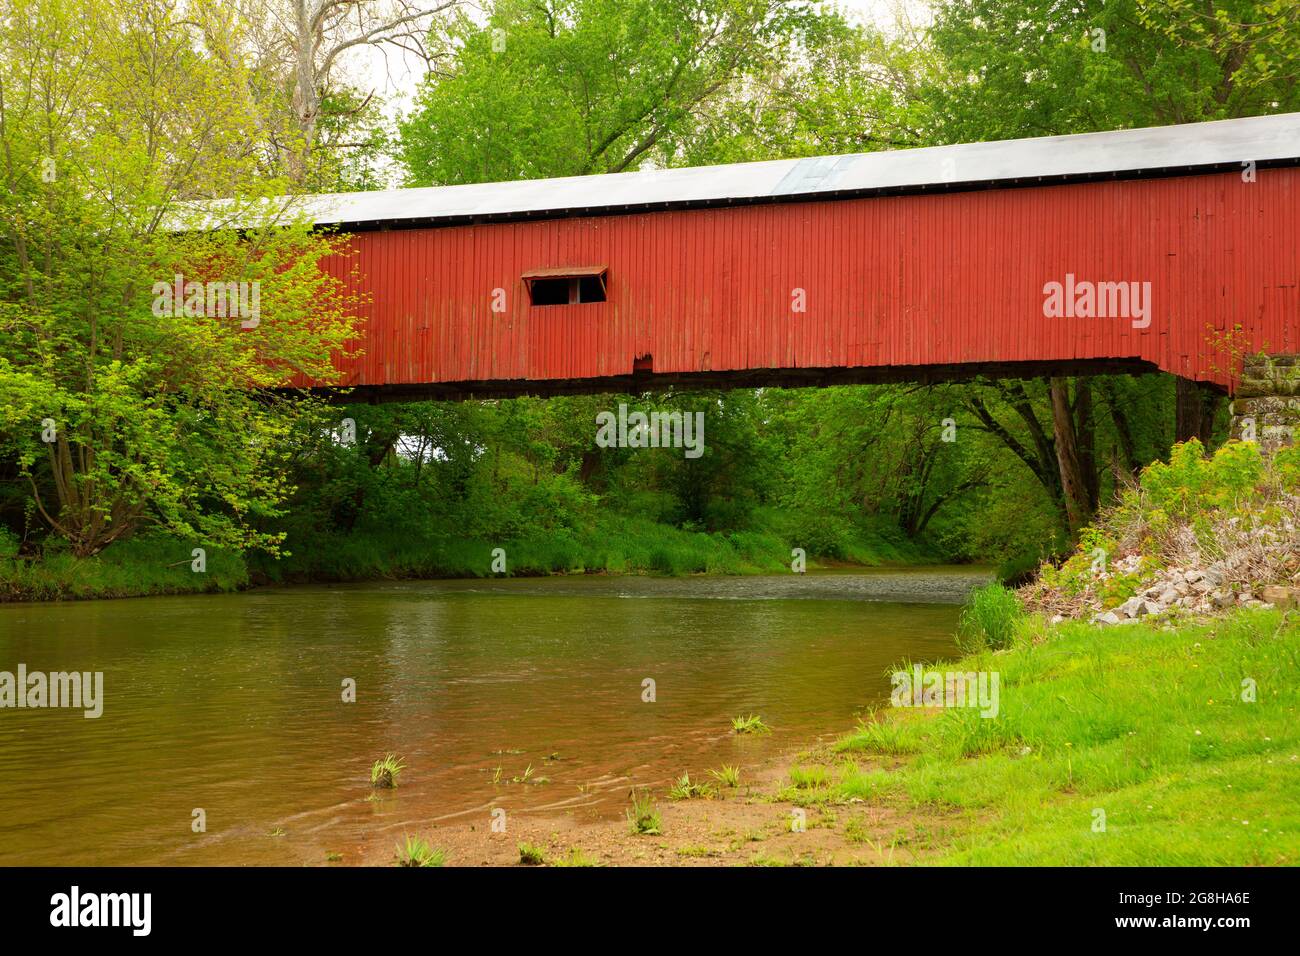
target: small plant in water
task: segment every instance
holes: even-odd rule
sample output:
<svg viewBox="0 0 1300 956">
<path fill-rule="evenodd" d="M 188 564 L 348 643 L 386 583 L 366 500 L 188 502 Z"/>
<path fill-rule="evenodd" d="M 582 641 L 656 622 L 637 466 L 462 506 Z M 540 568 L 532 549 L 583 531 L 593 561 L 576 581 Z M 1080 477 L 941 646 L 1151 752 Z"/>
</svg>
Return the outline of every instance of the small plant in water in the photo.
<svg viewBox="0 0 1300 956">
<path fill-rule="evenodd" d="M 635 835 L 660 835 L 662 831 L 662 823 L 660 815 L 656 810 L 648 794 L 644 793 L 638 794 L 633 790 L 630 794 L 632 805 L 627 812 L 627 817 L 631 831 Z"/>
<path fill-rule="evenodd" d="M 713 787 L 706 783 L 691 780 L 688 773 L 684 773 L 676 782 L 668 793 L 669 798 L 675 800 L 713 797 L 714 793 Z"/>
<path fill-rule="evenodd" d="M 442 867 L 446 858 L 445 851 L 431 846 L 425 841 L 418 837 L 407 836 L 404 844 L 397 845 L 396 865 L 406 867 Z"/>
<path fill-rule="evenodd" d="M 525 842 L 519 842 L 517 846 L 519 854 L 519 863 L 523 865 L 540 865 L 546 862 L 543 850 L 541 848 Z"/>
<path fill-rule="evenodd" d="M 401 759 L 390 753 L 380 760 L 376 761 L 372 767 L 370 779 L 373 788 L 386 789 L 396 788 L 398 776 L 404 768 Z"/>
<path fill-rule="evenodd" d="M 739 734 L 751 734 L 766 733 L 771 730 L 758 715 L 732 717 L 733 730 Z"/>
<path fill-rule="evenodd" d="M 739 786 L 740 770 L 737 766 L 724 765 L 719 769 L 713 769 L 708 772 L 717 782 L 720 787 L 727 788 L 735 788 Z"/>
</svg>

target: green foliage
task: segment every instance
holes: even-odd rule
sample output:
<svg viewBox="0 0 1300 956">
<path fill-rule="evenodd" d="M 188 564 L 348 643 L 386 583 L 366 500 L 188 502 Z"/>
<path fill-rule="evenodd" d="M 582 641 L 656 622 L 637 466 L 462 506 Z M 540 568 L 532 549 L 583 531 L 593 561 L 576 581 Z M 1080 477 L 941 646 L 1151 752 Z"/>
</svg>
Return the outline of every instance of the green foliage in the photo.
<svg viewBox="0 0 1300 956">
<path fill-rule="evenodd" d="M 1279 449 L 1273 453 L 1272 463 L 1282 489 L 1293 493 L 1300 490 L 1300 445 L 1293 445 Z"/>
<path fill-rule="evenodd" d="M 1010 646 L 1014 638 L 1016 625 L 1024 613 L 1016 592 L 996 582 L 972 592 L 959 620 L 957 638 L 959 647 L 968 652 L 984 648 L 999 649 Z"/>
<path fill-rule="evenodd" d="M 243 65 L 204 56 L 193 48 L 194 24 L 174 9 L 153 3 L 150 15 L 120 0 L 21 0 L 11 15 L 0 18 L 0 135 L 6 183 L 0 199 L 0 310 L 0 458 L 29 492 L 30 511 L 83 558 L 149 525 L 212 548 L 278 550 L 282 535 L 261 527 L 287 498 L 285 440 L 292 422 L 310 406 L 269 394 L 303 376 L 333 378 L 331 358 L 353 334 L 340 284 L 319 263 L 339 242 L 291 220 L 277 224 L 257 199 L 283 191 L 286 183 L 258 168 L 256 150 L 228 150 L 259 122 L 255 107 L 231 109 L 256 80 Z M 258 316 L 213 314 L 187 284 L 180 303 L 161 295 L 179 274 L 185 283 L 242 283 L 258 289 Z M 247 224 L 246 232 L 198 230 L 207 215 L 189 202 L 214 193 L 235 198 L 222 212 Z"/>
<path fill-rule="evenodd" d="M 931 123 L 948 143 L 1168 124 L 1291 111 L 1300 107 L 1300 94 L 1290 79 L 1300 57 L 1295 40 L 1300 30 L 1300 11 L 1284 0 L 1216 0 L 1208 5 L 1190 0 L 1110 0 L 1103 4 L 1063 4 L 1048 0 L 948 0 L 939 6 L 931 37 L 945 76 L 921 94 L 931 110 Z"/>
<path fill-rule="evenodd" d="M 1171 454 L 1169 463 L 1154 462 L 1141 475 L 1141 487 L 1147 498 L 1147 506 L 1171 515 L 1186 518 L 1196 513 L 1211 510 L 1234 510 L 1248 501 L 1263 476 L 1264 466 L 1257 443 L 1230 442 L 1221 447 L 1212 458 L 1206 459 L 1204 448 L 1197 439 L 1175 446 Z"/>
<path fill-rule="evenodd" d="M 429 40 L 434 55 L 443 57 L 448 67 L 431 74 L 418 92 L 415 111 L 401 126 L 401 155 L 414 185 L 484 182 L 625 171 L 651 161 L 668 164 L 707 130 L 724 128 L 717 112 L 750 81 L 767 76 L 798 53 L 797 42 L 816 19 L 808 4 L 755 0 L 561 0 L 544 7 L 516 0 L 497 0 L 486 7 L 486 22 L 463 11 L 437 24 Z"/>
</svg>

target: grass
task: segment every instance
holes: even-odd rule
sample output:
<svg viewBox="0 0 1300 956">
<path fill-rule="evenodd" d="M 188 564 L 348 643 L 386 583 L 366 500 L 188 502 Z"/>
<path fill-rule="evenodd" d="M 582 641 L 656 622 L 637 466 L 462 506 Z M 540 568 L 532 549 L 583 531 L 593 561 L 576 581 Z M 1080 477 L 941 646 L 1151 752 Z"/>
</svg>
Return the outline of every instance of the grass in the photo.
<svg viewBox="0 0 1300 956">
<path fill-rule="evenodd" d="M 445 850 L 433 847 L 424 840 L 418 837 L 406 836 L 404 844 L 397 845 L 396 865 L 406 867 L 440 867 L 444 865 L 446 858 Z"/>
<path fill-rule="evenodd" d="M 521 775 L 512 778 L 512 783 L 527 784 L 533 784 L 537 785 L 549 783 L 549 778 L 542 776 L 535 776 L 535 770 L 530 762 Z"/>
<path fill-rule="evenodd" d="M 550 864 L 555 867 L 593 867 L 598 866 L 597 860 L 579 848 L 573 846 L 566 856 L 553 859 Z"/>
<path fill-rule="evenodd" d="M 805 547 L 815 568 L 818 559 L 872 566 L 894 563 L 916 564 L 938 561 L 937 553 L 908 540 L 886 522 L 841 528 L 835 535 L 809 535 L 810 517 L 766 508 L 755 509 L 744 530 L 705 532 L 681 528 L 662 519 L 659 506 L 642 509 L 640 501 L 631 501 L 577 522 L 575 527 L 488 537 L 454 537 L 437 530 L 438 521 L 419 527 L 394 528 L 389 521 L 363 520 L 347 532 L 321 532 L 305 522 L 288 521 L 285 555 L 277 559 L 258 553 L 240 554 L 207 548 L 205 573 L 191 570 L 193 542 L 147 532 L 113 544 L 98 556 L 76 559 L 51 538 L 39 560 L 15 559 L 0 527 L 0 601 L 29 601 L 232 591 L 261 583 L 337 582 L 415 578 L 492 577 L 492 549 L 505 548 L 509 576 L 581 573 L 680 575 L 697 574 L 749 574 L 789 572 L 792 546 Z"/>
<path fill-rule="evenodd" d="M 723 765 L 721 768 L 709 770 L 709 774 L 714 778 L 720 788 L 735 788 L 739 787 L 740 779 L 740 768 L 730 765 Z"/>
<path fill-rule="evenodd" d="M 401 759 L 390 753 L 380 760 L 375 761 L 371 769 L 370 780 L 372 787 L 379 789 L 395 789 L 397 785 L 397 780 L 404 767 Z"/>
<path fill-rule="evenodd" d="M 240 555 L 206 547 L 204 572 L 193 571 L 193 550 L 198 544 L 154 534 L 142 534 L 128 540 L 116 542 L 99 555 L 78 559 L 52 539 L 39 560 L 21 560 L 0 553 L 0 601 L 29 601 L 98 598 L 232 591 L 249 586 L 249 572 Z"/>
<path fill-rule="evenodd" d="M 795 766 L 790 768 L 789 775 L 791 785 L 797 790 L 812 790 L 825 788 L 830 785 L 832 777 L 830 770 L 824 766 L 814 765 L 810 766 Z"/>
<path fill-rule="evenodd" d="M 867 723 L 837 745 L 839 755 L 908 754 L 903 765 L 884 770 L 876 759 L 844 768 L 832 791 L 841 801 L 853 798 L 927 810 L 947 821 L 941 838 L 927 839 L 928 861 L 967 865 L 1296 865 L 1300 858 L 1300 683 L 1300 615 L 1271 611 L 1237 611 L 1224 618 L 1170 629 L 1143 623 L 1108 630 L 1077 622 L 1052 628 L 1043 643 L 1028 643 L 1024 626 L 1008 651 L 972 655 L 956 667 L 999 672 L 1001 705 L 995 718 L 981 718 L 973 708 L 949 708 L 924 716 L 889 714 L 886 731 Z M 1106 830 L 1093 832 L 1094 810 L 1105 812 Z"/>
<path fill-rule="evenodd" d="M 716 791 L 712 786 L 701 781 L 692 781 L 688 773 L 684 773 L 668 791 L 668 797 L 673 800 L 705 798 L 710 798 L 714 796 Z"/>
<path fill-rule="evenodd" d="M 546 861 L 544 852 L 541 848 L 526 842 L 520 842 L 516 845 L 519 853 L 519 863 L 522 865 L 543 865 Z"/>
<path fill-rule="evenodd" d="M 750 715 L 746 716 L 739 716 L 732 718 L 732 728 L 736 734 L 754 734 L 770 732 L 770 728 L 758 715 Z"/>
<path fill-rule="evenodd" d="M 1023 610 L 1019 599 L 1014 591 L 996 582 L 972 592 L 960 616 L 957 632 L 957 644 L 964 652 L 972 653 L 982 649 L 1001 649 L 1010 645 L 1018 622 L 1023 616 Z"/>
<path fill-rule="evenodd" d="M 632 806 L 626 811 L 631 833 L 635 835 L 660 835 L 662 831 L 662 819 L 648 794 L 642 793 L 638 794 L 634 791 L 631 795 Z"/>
<path fill-rule="evenodd" d="M 823 542 L 807 540 L 808 518 L 771 509 L 756 509 L 745 530 L 707 532 L 683 529 L 659 518 L 660 506 L 635 500 L 602 510 L 596 517 L 578 522 L 574 527 L 489 538 L 450 537 L 435 531 L 361 522 L 348 533 L 322 534 L 308 528 L 290 528 L 287 549 L 292 554 L 280 560 L 250 557 L 250 571 L 276 582 L 351 581 L 385 578 L 492 577 L 492 548 L 503 547 L 507 556 L 507 573 L 513 577 L 570 573 L 651 574 L 677 576 L 692 574 L 744 574 L 789 572 L 792 546 L 805 547 L 810 556 L 871 566 L 893 563 L 927 563 L 937 560 L 936 553 L 908 540 L 886 522 L 847 529 L 837 538 Z"/>
<path fill-rule="evenodd" d="M 855 734 L 837 743 L 835 749 L 840 752 L 847 750 L 899 756 L 914 753 L 917 745 L 908 735 L 901 721 L 880 718 L 861 721 Z"/>
</svg>

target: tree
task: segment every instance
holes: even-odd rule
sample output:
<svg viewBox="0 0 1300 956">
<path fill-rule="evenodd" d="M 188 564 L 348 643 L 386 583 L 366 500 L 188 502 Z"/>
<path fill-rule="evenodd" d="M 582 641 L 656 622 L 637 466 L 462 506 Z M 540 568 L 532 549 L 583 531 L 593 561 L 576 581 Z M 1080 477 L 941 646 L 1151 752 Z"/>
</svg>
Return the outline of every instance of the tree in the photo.
<svg viewBox="0 0 1300 956">
<path fill-rule="evenodd" d="M 379 168 L 390 136 L 377 94 L 349 76 L 346 66 L 349 56 L 366 49 L 409 54 L 427 66 L 430 61 L 423 42 L 432 20 L 456 7 L 461 0 L 242 0 L 232 4 L 218 0 L 198 0 L 192 13 L 209 51 L 244 81 L 240 98 L 262 106 L 266 117 L 255 138 L 275 174 L 286 173 L 296 188 L 323 192 L 378 188 Z"/>
<path fill-rule="evenodd" d="M 5 184 L 0 211 L 0 455 L 15 464 L 39 516 L 80 555 L 90 555 L 147 523 L 208 546 L 277 548 L 279 536 L 259 528 L 286 495 L 282 440 L 297 410 L 272 392 L 305 377 L 332 377 L 331 357 L 352 333 L 341 289 L 319 264 L 338 242 L 310 233 L 306 225 L 269 226 L 260 199 L 284 186 L 261 176 L 247 133 L 259 118 L 231 105 L 256 108 L 238 95 L 247 81 L 202 47 L 199 33 L 164 0 L 14 0 L 12 16 L 0 19 L 0 161 Z M 225 214 L 242 221 L 244 232 L 206 230 L 207 213 L 189 201 L 214 194 L 234 197 Z"/>
<path fill-rule="evenodd" d="M 401 154 L 411 185 L 454 184 L 627 171 L 645 164 L 671 165 L 709 120 L 709 110 L 750 79 L 771 71 L 788 57 L 792 35 L 814 17 L 808 4 L 785 0 L 497 0 L 482 25 L 461 11 L 430 37 L 430 53 L 450 63 L 445 73 L 431 73 L 422 85 L 414 111 L 401 125 Z"/>
</svg>

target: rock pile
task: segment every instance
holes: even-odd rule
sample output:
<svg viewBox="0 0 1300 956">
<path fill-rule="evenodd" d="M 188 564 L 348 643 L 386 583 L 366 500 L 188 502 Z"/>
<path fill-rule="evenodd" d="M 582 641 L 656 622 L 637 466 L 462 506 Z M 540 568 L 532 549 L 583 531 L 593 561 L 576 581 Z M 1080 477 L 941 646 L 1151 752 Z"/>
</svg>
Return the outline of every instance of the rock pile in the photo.
<svg viewBox="0 0 1300 956">
<path fill-rule="evenodd" d="M 1300 590 L 1289 587 L 1274 585 L 1258 588 L 1230 583 L 1228 569 L 1215 565 L 1204 568 L 1173 568 L 1162 571 L 1149 586 L 1117 607 L 1094 615 L 1091 623 L 1106 625 L 1119 624 L 1180 609 L 1189 614 L 1207 614 L 1235 607 L 1269 608 L 1277 606 L 1291 607 L 1300 599 Z"/>
</svg>

